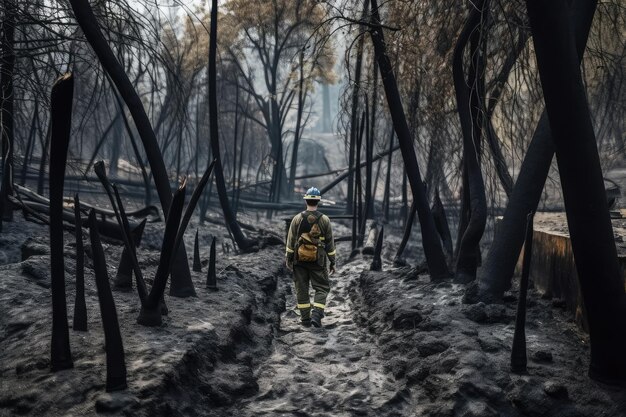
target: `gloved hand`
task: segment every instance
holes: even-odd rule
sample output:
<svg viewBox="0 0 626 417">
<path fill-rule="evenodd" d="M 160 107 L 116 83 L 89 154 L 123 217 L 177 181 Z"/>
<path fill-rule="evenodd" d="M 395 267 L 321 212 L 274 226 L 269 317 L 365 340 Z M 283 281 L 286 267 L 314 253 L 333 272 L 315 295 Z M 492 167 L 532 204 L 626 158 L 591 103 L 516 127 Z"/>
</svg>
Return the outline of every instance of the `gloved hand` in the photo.
<svg viewBox="0 0 626 417">
<path fill-rule="evenodd" d="M 335 269 L 335 264 L 333 263 L 331 263 L 329 269 L 329 275 L 333 275 L 334 274 L 336 270 Z"/>
</svg>

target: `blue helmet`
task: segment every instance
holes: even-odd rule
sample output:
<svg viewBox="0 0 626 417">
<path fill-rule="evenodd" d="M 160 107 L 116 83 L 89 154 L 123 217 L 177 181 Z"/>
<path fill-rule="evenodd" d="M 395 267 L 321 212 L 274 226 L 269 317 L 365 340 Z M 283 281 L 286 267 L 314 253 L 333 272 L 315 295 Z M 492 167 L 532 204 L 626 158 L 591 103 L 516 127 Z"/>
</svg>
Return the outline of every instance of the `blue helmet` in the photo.
<svg viewBox="0 0 626 417">
<path fill-rule="evenodd" d="M 314 187 L 310 187 L 306 192 L 303 198 L 303 199 L 308 200 L 321 200 L 321 195 L 320 191 L 316 188 Z"/>
</svg>

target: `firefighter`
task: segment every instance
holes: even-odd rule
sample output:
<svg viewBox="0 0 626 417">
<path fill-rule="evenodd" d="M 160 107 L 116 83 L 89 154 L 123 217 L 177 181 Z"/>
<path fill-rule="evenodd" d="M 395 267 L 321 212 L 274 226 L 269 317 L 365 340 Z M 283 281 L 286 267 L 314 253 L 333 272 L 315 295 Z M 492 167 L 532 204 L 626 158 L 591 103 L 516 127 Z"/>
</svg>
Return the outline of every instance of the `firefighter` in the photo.
<svg viewBox="0 0 626 417">
<path fill-rule="evenodd" d="M 293 273 L 297 302 L 297 307 L 301 313 L 301 323 L 305 326 L 321 327 L 321 321 L 324 316 L 326 300 L 330 287 L 329 276 L 335 272 L 336 254 L 330 219 L 317 210 L 321 197 L 321 192 L 317 188 L 313 187 L 308 189 L 304 197 L 306 204 L 306 210 L 298 214 L 292 219 L 289 229 L 286 247 L 286 265 Z M 315 292 L 312 306 L 309 293 L 309 282 Z"/>
</svg>

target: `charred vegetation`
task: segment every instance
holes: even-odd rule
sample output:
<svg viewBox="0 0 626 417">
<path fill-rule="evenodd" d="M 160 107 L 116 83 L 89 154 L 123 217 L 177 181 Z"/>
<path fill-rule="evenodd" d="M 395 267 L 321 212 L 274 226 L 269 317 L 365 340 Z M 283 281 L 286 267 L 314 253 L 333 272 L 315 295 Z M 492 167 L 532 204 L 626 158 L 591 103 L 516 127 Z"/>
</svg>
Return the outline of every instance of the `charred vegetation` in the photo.
<svg viewBox="0 0 626 417">
<path fill-rule="evenodd" d="M 624 387 L 626 379 L 626 210 L 619 199 L 626 184 L 624 64 L 626 56 L 622 38 L 626 9 L 617 1 L 497 2 L 413 1 L 213 0 L 208 4 L 72 0 L 65 2 L 0 0 L 0 370 L 0 414 L 63 415 L 123 414 L 242 415 L 304 413 L 383 415 L 621 415 L 624 395 L 606 386 Z M 290 228 L 295 218 L 324 219 L 309 231 Z M 306 301 L 304 282 L 316 295 Z M 67 297 L 75 299 L 68 314 Z"/>
</svg>

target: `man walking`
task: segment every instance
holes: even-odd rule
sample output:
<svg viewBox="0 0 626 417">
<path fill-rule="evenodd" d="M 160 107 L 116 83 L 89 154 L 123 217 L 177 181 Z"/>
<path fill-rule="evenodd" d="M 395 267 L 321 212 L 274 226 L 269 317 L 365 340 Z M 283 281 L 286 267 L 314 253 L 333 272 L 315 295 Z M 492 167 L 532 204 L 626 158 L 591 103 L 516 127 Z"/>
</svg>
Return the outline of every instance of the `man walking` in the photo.
<svg viewBox="0 0 626 417">
<path fill-rule="evenodd" d="M 326 300 L 330 288 L 328 268 L 331 276 L 335 271 L 336 253 L 330 219 L 317 210 L 321 197 L 320 191 L 316 188 L 312 187 L 304 194 L 307 209 L 293 218 L 289 229 L 286 247 L 286 266 L 293 271 L 297 302 L 297 306 L 301 313 L 301 321 L 304 326 L 310 326 L 321 327 L 321 320 L 324 316 Z M 313 306 L 311 306 L 309 292 L 309 282 L 315 292 Z"/>
</svg>

